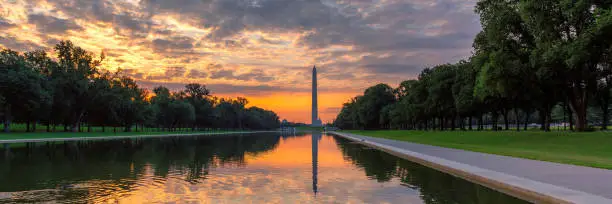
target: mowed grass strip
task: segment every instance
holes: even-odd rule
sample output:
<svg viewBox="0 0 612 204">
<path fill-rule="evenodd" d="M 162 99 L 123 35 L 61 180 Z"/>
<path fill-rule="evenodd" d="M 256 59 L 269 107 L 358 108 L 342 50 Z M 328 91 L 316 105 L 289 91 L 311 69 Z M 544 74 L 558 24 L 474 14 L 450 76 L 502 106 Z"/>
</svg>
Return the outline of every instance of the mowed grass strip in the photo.
<svg viewBox="0 0 612 204">
<path fill-rule="evenodd" d="M 57 138 L 64 138 L 87 137 L 104 137 L 127 136 L 152 135 L 191 134 L 219 133 L 223 133 L 238 132 L 238 131 L 186 131 L 175 131 L 171 132 L 165 131 L 135 132 L 103 132 L 26 132 L 4 133 L 0 133 L 0 140 L 6 140 L 29 139 L 34 139 Z"/>
<path fill-rule="evenodd" d="M 612 132 L 557 132 L 523 131 L 519 132 L 513 131 L 417 131 L 393 130 L 384 130 L 380 131 L 343 131 L 355 134 L 398 140 L 444 147 L 487 153 L 546 161 L 609 169 L 612 169 Z"/>
</svg>

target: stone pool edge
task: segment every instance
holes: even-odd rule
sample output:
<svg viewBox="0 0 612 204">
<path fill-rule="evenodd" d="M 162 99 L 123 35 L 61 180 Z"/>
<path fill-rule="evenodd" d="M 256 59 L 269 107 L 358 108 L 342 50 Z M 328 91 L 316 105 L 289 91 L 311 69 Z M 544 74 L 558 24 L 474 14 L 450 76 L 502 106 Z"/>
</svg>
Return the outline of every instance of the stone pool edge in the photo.
<svg viewBox="0 0 612 204">
<path fill-rule="evenodd" d="M 144 138 L 167 137 L 193 136 L 206 135 L 214 135 L 237 134 L 249 134 L 260 133 L 281 132 L 279 131 L 240 131 L 238 132 L 209 132 L 178 134 L 166 134 L 144 135 L 139 135 L 117 136 L 104 136 L 86 137 L 54 138 L 27 139 L 2 140 L 0 140 L 0 144 L 22 143 L 39 142 L 52 142 L 73 141 L 96 140 L 128 139 L 131 138 Z"/>
<path fill-rule="evenodd" d="M 384 151 L 391 154 L 452 175 L 484 186 L 527 201 L 537 203 L 584 203 L 588 204 L 595 203 L 612 203 L 612 200 L 599 196 L 587 193 L 533 180 L 482 168 L 437 157 L 432 156 L 370 141 L 354 137 L 350 134 L 332 131 L 326 132 L 328 133 L 345 138 L 358 143 Z"/>
</svg>

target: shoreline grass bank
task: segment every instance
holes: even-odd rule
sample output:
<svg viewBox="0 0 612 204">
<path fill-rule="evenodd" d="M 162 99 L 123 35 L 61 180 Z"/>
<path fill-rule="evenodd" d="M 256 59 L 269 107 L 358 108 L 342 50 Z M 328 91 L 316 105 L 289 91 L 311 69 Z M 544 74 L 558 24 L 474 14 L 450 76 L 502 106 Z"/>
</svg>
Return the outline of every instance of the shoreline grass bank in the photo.
<svg viewBox="0 0 612 204">
<path fill-rule="evenodd" d="M 490 131 L 420 131 L 390 130 L 371 131 L 349 130 L 343 131 L 344 132 L 367 136 L 383 138 L 417 143 L 464 150 L 523 158 L 592 167 L 608 169 L 612 169 L 612 132 L 555 132 L 523 131 L 519 132 L 513 131 L 500 131 L 496 132 Z"/>
<path fill-rule="evenodd" d="M 126 137 L 152 136 L 175 135 L 180 135 L 217 134 L 249 132 L 260 132 L 262 131 L 239 130 L 217 130 L 213 131 L 150 131 L 128 132 L 59 132 L 29 132 L 7 133 L 0 133 L 0 144 L 2 141 L 35 140 L 54 139 L 91 138 L 103 138 Z"/>
</svg>

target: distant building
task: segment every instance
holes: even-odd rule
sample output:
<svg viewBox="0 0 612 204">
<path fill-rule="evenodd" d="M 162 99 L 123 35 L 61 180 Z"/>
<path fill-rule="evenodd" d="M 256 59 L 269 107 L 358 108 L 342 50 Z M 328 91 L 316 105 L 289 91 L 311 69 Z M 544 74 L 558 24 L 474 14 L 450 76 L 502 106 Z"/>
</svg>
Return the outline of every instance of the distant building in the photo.
<svg viewBox="0 0 612 204">
<path fill-rule="evenodd" d="M 311 126 L 314 127 L 321 127 L 322 123 L 319 117 L 318 116 L 318 109 L 317 84 L 317 77 L 316 66 L 313 66 L 312 77 L 312 119 Z"/>
</svg>

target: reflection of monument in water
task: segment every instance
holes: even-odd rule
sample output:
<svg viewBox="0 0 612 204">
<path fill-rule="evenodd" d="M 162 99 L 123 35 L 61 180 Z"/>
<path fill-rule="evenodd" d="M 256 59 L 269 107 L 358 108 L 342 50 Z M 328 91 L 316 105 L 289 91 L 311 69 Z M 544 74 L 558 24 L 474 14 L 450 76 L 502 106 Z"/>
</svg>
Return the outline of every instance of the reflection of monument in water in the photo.
<svg viewBox="0 0 612 204">
<path fill-rule="evenodd" d="M 322 125 L 322 123 L 319 117 L 318 116 L 318 109 L 317 84 L 317 75 L 316 68 L 317 67 L 313 66 L 312 77 L 312 121 L 311 126 L 316 127 L 321 127 Z"/>
<path fill-rule="evenodd" d="M 311 138 L 312 136 L 312 143 L 311 147 L 312 151 L 312 175 L 313 189 L 313 193 L 316 195 L 318 191 L 318 185 L 317 187 L 318 177 L 318 143 L 321 138 L 321 133 L 319 132 L 313 132 Z"/>
</svg>

